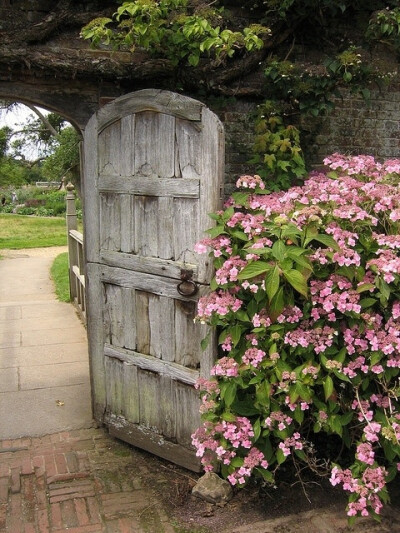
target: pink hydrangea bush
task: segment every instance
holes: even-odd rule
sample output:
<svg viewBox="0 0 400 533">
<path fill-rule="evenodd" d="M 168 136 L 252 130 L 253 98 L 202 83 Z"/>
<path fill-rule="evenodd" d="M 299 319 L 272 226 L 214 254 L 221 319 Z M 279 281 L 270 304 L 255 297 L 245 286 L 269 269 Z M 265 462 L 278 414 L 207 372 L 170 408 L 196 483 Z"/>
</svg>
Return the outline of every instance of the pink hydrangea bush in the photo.
<svg viewBox="0 0 400 533">
<path fill-rule="evenodd" d="M 400 159 L 379 163 L 369 156 L 349 157 L 335 153 L 324 161 L 328 171 L 311 173 L 303 186 L 293 187 L 287 191 L 268 194 L 259 176 L 242 176 L 224 211 L 213 215 L 216 225 L 196 248 L 201 254 L 210 251 L 216 270 L 210 293 L 199 301 L 198 319 L 218 329 L 220 355 L 208 379 L 200 379 L 203 424 L 192 437 L 206 472 L 219 463 L 223 475 L 234 485 L 242 486 L 251 476 L 258 475 L 273 484 L 275 471 L 288 457 L 310 464 L 313 434 L 325 434 L 325 444 L 331 435 L 337 435 L 348 449 L 353 464 L 330 464 L 332 485 L 339 485 L 349 494 L 348 517 L 378 515 L 388 498 L 387 484 L 400 470 L 400 410 L 399 406 L 400 338 Z"/>
</svg>

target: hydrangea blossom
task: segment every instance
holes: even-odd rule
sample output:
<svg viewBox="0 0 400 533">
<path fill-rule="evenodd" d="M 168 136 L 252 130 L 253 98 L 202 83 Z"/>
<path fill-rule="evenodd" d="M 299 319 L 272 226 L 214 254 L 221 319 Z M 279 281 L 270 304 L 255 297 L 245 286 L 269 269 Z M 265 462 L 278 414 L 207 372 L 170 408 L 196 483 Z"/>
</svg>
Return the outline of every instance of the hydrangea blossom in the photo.
<svg viewBox="0 0 400 533">
<path fill-rule="evenodd" d="M 400 365 L 400 159 L 379 163 L 370 155 L 350 156 L 334 154 L 325 159 L 326 172 L 311 172 L 304 184 L 266 195 L 267 184 L 258 176 L 241 176 L 236 185 L 241 191 L 227 201 L 226 210 L 216 215 L 220 235 L 202 240 L 196 248 L 199 253 L 209 252 L 214 261 L 216 273 L 212 291 L 198 300 L 198 319 L 219 329 L 219 355 L 211 371 L 212 379 L 199 379 L 203 425 L 193 434 L 193 443 L 206 471 L 212 470 L 216 461 L 220 463 L 222 472 L 232 485 L 242 486 L 251 475 L 261 475 L 267 482 L 273 482 L 273 473 L 284 460 L 305 460 L 314 444 L 312 431 L 338 435 L 353 443 L 353 464 L 331 466 L 331 483 L 342 487 L 350 496 L 347 512 L 348 517 L 378 515 L 387 499 L 387 479 L 400 471 L 400 407 L 398 398 Z"/>
</svg>

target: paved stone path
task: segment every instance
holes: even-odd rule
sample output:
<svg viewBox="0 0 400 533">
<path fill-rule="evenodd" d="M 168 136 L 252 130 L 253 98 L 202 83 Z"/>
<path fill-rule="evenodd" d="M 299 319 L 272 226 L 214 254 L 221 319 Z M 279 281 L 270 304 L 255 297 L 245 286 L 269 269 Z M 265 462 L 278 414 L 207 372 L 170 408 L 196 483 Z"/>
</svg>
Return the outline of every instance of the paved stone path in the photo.
<svg viewBox="0 0 400 533">
<path fill-rule="evenodd" d="M 55 301 L 49 270 L 53 258 L 64 249 L 8 251 L 6 259 L 0 260 L 0 533 L 126 533 L 343 533 L 348 530 L 343 508 L 322 509 L 296 515 L 288 515 L 277 519 L 257 521 L 247 518 L 243 524 L 243 517 L 234 500 L 223 509 L 215 508 L 211 514 L 221 518 L 207 522 L 207 504 L 195 502 L 189 493 L 186 502 L 185 524 L 180 525 L 168 516 L 157 489 L 170 491 L 170 502 L 173 498 L 170 469 L 161 467 L 161 462 L 136 449 L 109 437 L 104 429 L 95 428 L 91 416 L 86 332 L 72 306 Z M 398 505 L 394 505 L 386 514 L 381 524 L 368 520 L 359 521 L 351 533 L 400 533 L 400 514 Z"/>
<path fill-rule="evenodd" d="M 0 439 L 27 436 L 39 436 L 67 429 L 89 427 L 92 423 L 87 343 L 86 331 L 71 304 L 60 302 L 55 299 L 54 288 L 49 272 L 54 257 L 67 248 L 57 248 L 0 252 L 6 256 L 0 263 Z"/>
<path fill-rule="evenodd" d="M 3 440 L 0 444 L 0 533 L 52 533 L 66 531 L 73 533 L 173 533 L 177 531 L 169 524 L 169 519 L 152 490 L 145 487 L 143 481 L 147 476 L 146 460 L 141 453 L 109 437 L 104 430 L 92 428 L 59 433 L 38 438 L 25 438 L 13 440 Z"/>
</svg>

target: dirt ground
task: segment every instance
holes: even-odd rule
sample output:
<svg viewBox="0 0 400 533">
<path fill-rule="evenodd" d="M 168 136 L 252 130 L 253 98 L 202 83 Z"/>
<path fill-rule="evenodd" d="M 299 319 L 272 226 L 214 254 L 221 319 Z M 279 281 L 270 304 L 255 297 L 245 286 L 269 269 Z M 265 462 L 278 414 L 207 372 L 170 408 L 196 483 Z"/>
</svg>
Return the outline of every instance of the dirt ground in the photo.
<svg viewBox="0 0 400 533">
<path fill-rule="evenodd" d="M 340 518 L 342 527 L 334 531 L 341 533 L 349 531 L 367 533 L 400 532 L 400 521 L 399 486 L 393 488 L 392 504 L 385 507 L 381 524 L 371 520 L 359 522 L 354 529 L 347 528 L 346 511 L 347 497 L 341 489 L 332 487 L 327 479 L 307 479 L 305 485 L 307 497 L 304 493 L 301 484 L 292 477 L 289 469 L 283 473 L 275 488 L 254 484 L 243 489 L 235 489 L 233 499 L 224 506 L 213 505 L 193 496 L 191 490 L 200 476 L 164 461 L 144 452 L 139 452 L 146 459 L 146 467 L 150 473 L 147 481 L 158 494 L 175 523 L 180 525 L 176 532 L 183 533 L 219 533 L 231 531 L 245 531 L 250 533 L 291 532 L 305 533 L 310 531 L 305 523 L 293 526 L 283 524 L 284 519 L 291 515 L 303 514 L 312 511 L 318 511 L 322 514 L 333 513 Z M 267 523 L 271 521 L 274 525 L 271 530 L 262 524 L 254 529 L 254 524 Z M 322 529 L 318 529 L 318 533 L 326 533 Z M 280 518 L 283 526 L 279 526 Z M 325 531 L 332 531 L 328 527 Z"/>
</svg>

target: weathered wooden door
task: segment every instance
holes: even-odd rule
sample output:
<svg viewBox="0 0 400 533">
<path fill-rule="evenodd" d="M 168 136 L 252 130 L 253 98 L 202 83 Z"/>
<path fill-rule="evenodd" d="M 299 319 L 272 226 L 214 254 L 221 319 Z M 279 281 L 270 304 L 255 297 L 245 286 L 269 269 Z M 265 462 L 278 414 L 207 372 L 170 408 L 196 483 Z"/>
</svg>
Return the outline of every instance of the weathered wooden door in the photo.
<svg viewBox="0 0 400 533">
<path fill-rule="evenodd" d="M 107 425 L 112 435 L 193 470 L 200 468 L 191 445 L 191 435 L 200 422 L 198 394 L 193 385 L 199 375 L 208 375 L 215 356 L 215 343 L 211 342 L 205 352 L 199 345 L 206 332 L 204 327 L 194 322 L 197 298 L 204 292 L 212 274 L 209 258 L 193 253 L 194 244 L 204 236 L 204 230 L 212 224 L 207 214 L 219 208 L 223 182 L 224 144 L 223 128 L 217 117 L 200 102 L 167 91 L 143 90 L 119 98 L 98 111 L 87 124 L 84 140 L 84 195 L 88 330 L 94 416 L 99 421 Z M 191 278 L 181 286 L 182 276 Z M 197 294 L 189 294 L 197 287 Z"/>
</svg>

